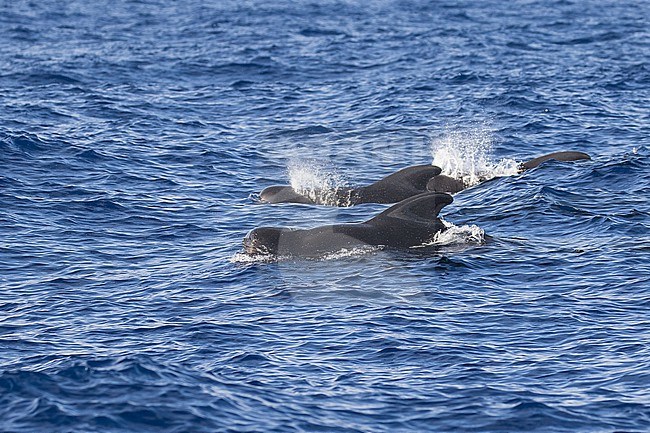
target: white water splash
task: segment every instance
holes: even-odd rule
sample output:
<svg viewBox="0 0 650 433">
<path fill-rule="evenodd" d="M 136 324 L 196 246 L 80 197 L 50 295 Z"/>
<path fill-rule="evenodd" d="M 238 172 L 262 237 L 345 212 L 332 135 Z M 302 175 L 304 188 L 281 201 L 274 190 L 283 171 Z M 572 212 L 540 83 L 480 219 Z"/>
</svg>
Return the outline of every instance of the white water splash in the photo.
<svg viewBox="0 0 650 433">
<path fill-rule="evenodd" d="M 357 247 L 349 249 L 345 248 L 335 252 L 329 253 L 323 256 L 321 260 L 335 260 L 352 257 L 357 257 L 365 255 L 371 253 L 382 250 L 384 248 L 380 246 L 367 245 L 365 246 Z"/>
<path fill-rule="evenodd" d="M 441 219 L 447 228 L 447 230 L 437 233 L 434 237 L 432 244 L 437 246 L 448 245 L 468 244 L 477 245 L 481 245 L 485 243 L 485 231 L 476 225 L 466 225 L 458 226 Z"/>
<path fill-rule="evenodd" d="M 343 177 L 331 169 L 314 161 L 299 159 L 295 159 L 290 161 L 287 168 L 291 186 L 297 193 L 305 196 L 318 203 L 337 205 L 337 196 L 336 191 L 341 188 L 344 188 L 346 184 Z"/>
<path fill-rule="evenodd" d="M 485 231 L 476 225 L 467 225 L 457 226 L 452 223 L 450 223 L 441 218 L 441 222 L 445 225 L 446 230 L 435 234 L 432 240 L 421 245 L 416 246 L 411 248 L 424 248 L 434 246 L 451 246 L 474 245 L 483 245 L 485 242 Z"/>
<path fill-rule="evenodd" d="M 519 164 L 514 159 L 505 159 L 495 162 L 491 157 L 493 142 L 493 134 L 491 129 L 486 126 L 475 128 L 449 131 L 444 136 L 433 141 L 431 145 L 433 160 L 433 165 L 440 167 L 443 174 L 463 181 L 467 187 L 472 186 L 489 179 L 500 176 L 510 176 L 518 173 Z"/>
<path fill-rule="evenodd" d="M 381 246 L 366 245 L 348 249 L 346 248 L 333 252 L 324 254 L 318 257 L 296 257 L 288 255 L 279 255 L 267 254 L 251 255 L 244 252 L 235 253 L 229 260 L 232 263 L 247 264 L 280 262 L 284 261 L 309 260 L 323 261 L 359 257 L 371 253 L 383 250 Z"/>
<path fill-rule="evenodd" d="M 251 255 L 244 252 L 238 252 L 228 259 L 232 263 L 242 263 L 246 264 L 255 263 L 268 263 L 277 261 L 277 256 L 269 254 Z"/>
</svg>

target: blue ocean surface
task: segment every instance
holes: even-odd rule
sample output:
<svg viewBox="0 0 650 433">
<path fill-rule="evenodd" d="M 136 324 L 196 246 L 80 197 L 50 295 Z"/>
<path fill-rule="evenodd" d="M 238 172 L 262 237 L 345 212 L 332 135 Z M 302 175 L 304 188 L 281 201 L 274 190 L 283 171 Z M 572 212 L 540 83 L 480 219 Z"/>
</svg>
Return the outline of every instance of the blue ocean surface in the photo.
<svg viewBox="0 0 650 433">
<path fill-rule="evenodd" d="M 112 1 L 2 1 L 0 19 L 0 432 L 650 432 L 650 3 L 645 0 L 529 0 L 213 1 L 116 0 Z M 365 204 L 347 208 L 294 204 L 260 204 L 256 195 L 268 185 L 365 185 L 409 165 L 431 163 L 464 176 L 493 178 L 458 193 L 441 214 L 450 227 L 447 236 L 422 249 L 345 251 L 317 259 L 261 259 L 244 254 L 241 238 L 258 226 L 303 227 L 368 220 L 387 205 Z M 590 153 L 591 161 L 550 162 L 521 174 L 508 171 L 514 164 L 561 149 Z"/>
</svg>

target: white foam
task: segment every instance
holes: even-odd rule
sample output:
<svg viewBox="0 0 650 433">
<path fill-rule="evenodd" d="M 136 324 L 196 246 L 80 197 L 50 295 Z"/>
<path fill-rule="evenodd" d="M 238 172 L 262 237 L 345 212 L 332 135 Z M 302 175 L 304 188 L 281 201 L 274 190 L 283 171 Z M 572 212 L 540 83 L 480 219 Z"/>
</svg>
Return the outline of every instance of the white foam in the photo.
<svg viewBox="0 0 650 433">
<path fill-rule="evenodd" d="M 268 254 L 262 255 L 251 255 L 244 252 L 237 252 L 228 260 L 232 263 L 242 263 L 246 264 L 251 263 L 267 263 L 277 261 L 277 256 L 272 255 Z"/>
<path fill-rule="evenodd" d="M 447 230 L 437 233 L 434 237 L 432 243 L 439 246 L 446 245 L 453 245 L 464 244 L 481 245 L 485 243 L 485 235 L 484 230 L 476 225 L 466 225 L 456 226 L 443 220 L 442 221 L 447 226 Z"/>
<path fill-rule="evenodd" d="M 435 234 L 432 240 L 421 245 L 411 248 L 422 248 L 434 246 L 447 246 L 470 245 L 483 245 L 485 242 L 485 234 L 483 229 L 476 225 L 465 225 L 457 226 L 448 222 L 441 218 L 442 223 L 446 226 L 446 230 Z"/>
<path fill-rule="evenodd" d="M 383 248 L 378 246 L 366 245 L 368 246 L 357 247 L 349 249 L 345 249 L 345 248 L 335 252 L 329 253 L 323 256 L 321 260 L 334 260 L 351 257 L 358 257 L 370 253 L 377 251 L 379 251 Z"/>
<path fill-rule="evenodd" d="M 305 196 L 318 203 L 337 205 L 337 196 L 336 191 L 346 185 L 344 178 L 332 169 L 313 161 L 301 159 L 295 159 L 290 161 L 287 168 L 291 186 L 297 193 Z"/>
<path fill-rule="evenodd" d="M 491 156 L 493 144 L 493 132 L 489 127 L 484 125 L 473 128 L 449 130 L 443 137 L 433 140 L 431 146 L 431 150 L 433 158 L 433 165 L 440 167 L 443 174 L 463 181 L 467 187 L 472 186 L 489 179 L 500 176 L 510 176 L 518 173 L 518 162 L 512 159 L 502 159 L 498 161 L 494 161 Z"/>
</svg>

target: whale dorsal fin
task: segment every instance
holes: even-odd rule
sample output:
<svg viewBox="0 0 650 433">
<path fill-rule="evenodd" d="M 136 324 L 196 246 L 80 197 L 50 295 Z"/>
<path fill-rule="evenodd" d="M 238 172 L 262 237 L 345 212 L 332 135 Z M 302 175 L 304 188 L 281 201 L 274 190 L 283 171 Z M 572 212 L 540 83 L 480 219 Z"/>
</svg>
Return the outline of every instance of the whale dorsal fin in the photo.
<svg viewBox="0 0 650 433">
<path fill-rule="evenodd" d="M 427 192 L 404 200 L 392 206 L 367 222 L 373 224 L 377 224 L 389 219 L 398 219 L 408 221 L 417 221 L 426 223 L 431 222 L 437 219 L 439 213 L 443 207 L 453 202 L 452 196 L 445 193 Z"/>
<path fill-rule="evenodd" d="M 535 158 L 521 164 L 521 171 L 532 169 L 549 160 L 566 161 L 587 160 L 591 159 L 589 155 L 585 153 L 581 152 L 573 151 L 561 151 L 552 153 Z"/>
<path fill-rule="evenodd" d="M 370 185 L 369 187 L 376 186 L 382 184 L 387 184 L 407 186 L 420 190 L 425 191 L 428 180 L 432 177 L 440 174 L 442 170 L 438 167 L 430 164 L 406 167 Z"/>
<path fill-rule="evenodd" d="M 357 189 L 360 198 L 360 202 L 389 203 L 396 203 L 426 191 L 426 186 L 429 179 L 441 173 L 441 168 L 431 165 L 419 165 L 405 168 L 382 179 L 368 186 Z"/>
</svg>

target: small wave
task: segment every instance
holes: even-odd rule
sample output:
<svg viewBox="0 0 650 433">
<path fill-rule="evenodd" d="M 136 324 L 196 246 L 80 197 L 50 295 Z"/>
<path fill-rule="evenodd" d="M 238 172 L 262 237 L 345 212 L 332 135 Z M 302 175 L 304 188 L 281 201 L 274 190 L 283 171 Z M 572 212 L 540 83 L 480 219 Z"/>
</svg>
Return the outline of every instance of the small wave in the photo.
<svg viewBox="0 0 650 433">
<path fill-rule="evenodd" d="M 80 81 L 68 75 L 60 73 L 38 72 L 36 73 L 28 74 L 22 77 L 24 81 L 32 85 L 45 85 L 76 84 L 80 84 Z"/>
<path fill-rule="evenodd" d="M 431 147 L 433 159 L 433 164 L 441 168 L 443 174 L 463 181 L 467 187 L 472 186 L 495 177 L 513 175 L 518 173 L 518 162 L 512 159 L 502 159 L 498 161 L 494 161 L 491 156 L 493 141 L 493 135 L 490 128 L 485 126 L 477 128 L 462 130 L 453 130 L 448 132 L 442 137 L 433 141 Z"/>
<path fill-rule="evenodd" d="M 92 149 L 86 149 L 76 154 L 77 158 L 78 158 L 93 162 L 99 161 L 105 159 L 105 156 L 98 152 Z"/>
<path fill-rule="evenodd" d="M 624 35 L 618 32 L 607 31 L 609 32 L 599 33 L 601 34 L 587 36 L 583 37 L 574 38 L 567 40 L 561 40 L 555 41 L 552 43 L 559 45 L 579 45 L 596 43 L 607 42 L 618 40 L 624 37 Z"/>
<path fill-rule="evenodd" d="M 333 29 L 315 28 L 305 28 L 298 33 L 301 35 L 307 37 L 335 36 L 347 36 L 347 34 L 341 31 Z"/>
<path fill-rule="evenodd" d="M 295 129 L 286 129 L 279 132 L 278 135 L 291 136 L 296 136 L 300 137 L 316 135 L 328 134 L 334 132 L 334 130 L 330 128 L 320 125 L 314 125 Z"/>
<path fill-rule="evenodd" d="M 346 183 L 343 177 L 334 171 L 317 162 L 299 159 L 295 159 L 290 161 L 287 168 L 291 186 L 296 192 L 309 198 L 314 202 L 333 205 L 344 205 L 347 203 L 340 203 L 341 200 L 339 191 L 346 187 Z M 347 204 L 351 204 L 348 197 Z"/>
<path fill-rule="evenodd" d="M 84 200 L 76 201 L 69 201 L 64 204 L 68 204 L 66 205 L 76 204 L 80 205 L 89 209 L 110 211 L 111 210 L 117 210 L 121 211 L 126 209 L 125 207 L 114 200 L 105 198 L 97 198 L 95 199 Z"/>
<path fill-rule="evenodd" d="M 239 80 L 233 83 L 232 82 L 231 87 L 235 89 L 239 89 L 248 88 L 256 84 L 255 83 L 254 81 L 244 80 Z"/>
<path fill-rule="evenodd" d="M 0 144 L 6 144 L 11 150 L 15 150 L 28 155 L 32 155 L 45 152 L 51 148 L 52 144 L 45 141 L 35 134 L 27 133 L 16 136 L 8 137 L 0 140 Z"/>
</svg>

